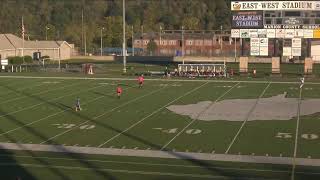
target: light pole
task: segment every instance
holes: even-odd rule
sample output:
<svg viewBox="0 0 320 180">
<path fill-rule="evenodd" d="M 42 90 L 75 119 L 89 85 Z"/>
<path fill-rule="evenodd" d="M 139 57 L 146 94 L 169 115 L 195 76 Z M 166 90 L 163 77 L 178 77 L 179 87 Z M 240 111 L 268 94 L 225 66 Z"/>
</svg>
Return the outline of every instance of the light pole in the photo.
<svg viewBox="0 0 320 180">
<path fill-rule="evenodd" d="M 182 45 L 182 52 L 181 50 L 183 63 L 184 65 L 184 26 L 181 27 L 182 31 L 181 30 L 182 34 L 182 39 L 181 37 L 182 41 L 182 43 L 181 41 Z"/>
<path fill-rule="evenodd" d="M 46 32 L 46 42 L 48 38 L 48 37 L 47 33 L 50 28 L 46 26 L 45 28 Z"/>
<path fill-rule="evenodd" d="M 126 16 L 125 11 L 125 0 L 123 0 L 123 73 L 126 73 L 126 37 L 125 32 L 126 34 L 126 29 L 125 14 Z"/>
<path fill-rule="evenodd" d="M 161 37 L 162 33 L 161 35 L 162 31 L 162 27 L 160 24 L 159 38 L 159 48 L 158 46 L 159 50 L 159 56 L 161 53 L 161 48 L 162 42 L 161 44 L 162 40 L 162 35 Z"/>
<path fill-rule="evenodd" d="M 101 28 L 101 35 L 100 33 L 101 37 L 101 50 L 100 55 L 103 56 L 103 32 L 104 28 Z"/>
<path fill-rule="evenodd" d="M 135 53 L 134 44 L 134 27 L 132 24 L 132 55 L 133 57 Z"/>
</svg>

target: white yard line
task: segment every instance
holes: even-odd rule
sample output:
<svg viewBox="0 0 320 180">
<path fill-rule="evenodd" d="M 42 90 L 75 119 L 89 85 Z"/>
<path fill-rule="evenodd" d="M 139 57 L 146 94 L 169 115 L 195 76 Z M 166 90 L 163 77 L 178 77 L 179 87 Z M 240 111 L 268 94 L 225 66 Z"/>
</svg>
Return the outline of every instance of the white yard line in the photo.
<svg viewBox="0 0 320 180">
<path fill-rule="evenodd" d="M 137 101 L 143 98 L 153 94 L 160 91 L 166 87 L 162 87 L 162 88 L 155 90 L 142 96 L 140 96 L 127 102 L 113 108 L 112 109 L 97 116 L 93 117 L 93 120 L 95 120 L 107 114 L 112 112 L 125 106 L 129 104 Z M 76 126 L 60 133 L 54 136 L 53 136 L 46 140 L 41 142 L 40 144 L 43 144 L 51 140 L 56 138 L 69 132 L 89 122 L 90 122 L 90 120 L 86 120 L 88 121 L 83 122 Z"/>
<path fill-rule="evenodd" d="M 30 96 L 33 96 L 47 93 L 53 91 L 55 91 L 59 89 L 64 89 L 68 87 L 69 87 L 83 83 L 84 82 L 79 81 L 81 82 L 79 82 L 72 84 L 64 86 L 57 88 L 44 91 L 38 93 L 30 94 Z M 23 99 L 26 98 L 28 98 L 28 96 L 21 96 L 23 97 L 19 97 L 11 99 L 4 101 L 1 102 L 0 105 L 5 104 L 9 102 L 10 102 Z"/>
<path fill-rule="evenodd" d="M 263 84 L 271 82 L 269 81 L 262 80 L 260 81 L 254 81 L 234 80 L 225 80 L 205 79 L 162 79 L 156 78 L 154 79 L 144 79 L 147 81 L 155 81 L 174 82 L 221 82 L 228 83 L 226 82 L 235 83 L 239 83 L 237 82 L 244 83 L 258 83 Z M 20 79 L 18 78 L 25 79 L 54 79 L 73 80 L 119 80 L 132 81 L 136 81 L 136 78 L 98 78 L 78 77 L 45 77 L 25 76 L 0 76 L 0 78 L 11 78 Z M 272 81 L 273 84 L 299 84 L 299 82 L 293 81 Z M 307 83 L 304 84 L 311 84 L 320 85 L 320 82 L 309 82 Z"/>
<path fill-rule="evenodd" d="M 236 83 L 235 85 L 230 88 L 219 97 L 213 102 L 211 102 L 205 109 L 198 113 L 198 115 L 188 124 L 176 135 L 164 145 L 161 149 L 162 150 L 163 150 L 173 141 L 179 136 L 190 126 L 196 121 L 197 121 L 201 114 L 203 114 L 207 109 L 208 111 L 208 108 L 212 106 L 216 103 L 233 89 L 241 83 Z"/>
<path fill-rule="evenodd" d="M 155 114 L 159 112 L 163 109 L 180 99 L 188 95 L 201 88 L 209 83 L 210 82 L 207 82 L 201 85 L 202 86 L 197 87 L 186 93 L 176 98 L 170 102 L 156 110 L 151 113 L 143 118 L 139 121 L 135 123 L 129 127 L 127 128 L 123 131 L 112 137 L 98 146 L 98 147 L 102 147 L 103 146 L 114 139 L 131 129 L 142 122 Z"/>
<path fill-rule="evenodd" d="M 297 115 L 297 121 L 295 138 L 294 151 L 293 158 L 292 169 L 291 176 L 291 180 L 294 180 L 295 178 L 296 159 L 297 154 L 298 138 L 299 131 L 300 119 L 301 102 L 302 92 L 302 88 L 300 88 L 299 98 L 298 102 Z"/>
<path fill-rule="evenodd" d="M 204 178 L 209 179 L 230 179 L 230 176 L 213 175 L 207 174 L 197 174 L 177 173 L 166 172 L 148 171 L 139 171 L 120 169 L 101 168 L 97 168 L 94 170 L 100 171 L 104 171 L 116 173 L 134 174 L 147 175 L 167 176 L 180 177 Z M 92 168 L 81 167 L 73 166 L 50 165 L 31 164 L 27 163 L 20 163 L 22 164 L 14 163 L 0 163 L 0 166 L 19 166 L 37 168 L 51 168 L 69 170 L 88 171 L 92 171 Z M 254 180 L 257 178 L 249 177 L 237 177 L 237 179 L 250 180 Z M 265 180 L 272 180 L 274 179 L 266 178 L 260 178 L 258 179 Z"/>
<path fill-rule="evenodd" d="M 69 108 L 62 110 L 55 113 L 47 116 L 35 121 L 33 121 L 29 123 L 7 131 L 0 134 L 1 137 L 2 135 L 10 133 L 14 131 L 18 130 L 27 126 L 29 126 L 38 122 L 45 120 L 49 118 L 65 112 L 69 110 Z M 100 85 L 102 86 L 98 86 L 91 88 L 87 89 L 78 91 L 76 92 L 71 95 L 76 94 L 86 91 L 93 89 L 99 88 L 107 85 Z M 105 96 L 100 96 L 96 98 L 91 100 L 92 101 L 87 101 L 89 102 L 82 104 L 84 105 L 97 100 Z M 70 94 L 69 95 L 70 97 Z"/>
<path fill-rule="evenodd" d="M 241 126 L 234 137 L 232 141 L 229 145 L 226 151 L 225 150 L 225 154 L 227 154 L 231 148 L 238 137 L 243 128 L 250 117 L 251 114 L 254 110 L 260 99 L 262 98 L 266 91 L 269 87 L 271 84 L 271 82 L 269 82 L 265 89 L 263 91 L 257 99 L 255 103 L 248 113 L 246 118 L 243 122 Z"/>
</svg>

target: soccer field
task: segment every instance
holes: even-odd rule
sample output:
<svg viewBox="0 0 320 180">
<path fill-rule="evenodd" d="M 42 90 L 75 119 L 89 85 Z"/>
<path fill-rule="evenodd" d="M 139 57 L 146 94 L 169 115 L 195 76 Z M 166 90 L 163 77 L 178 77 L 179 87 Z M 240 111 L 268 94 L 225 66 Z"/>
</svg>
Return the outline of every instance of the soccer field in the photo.
<svg viewBox="0 0 320 180">
<path fill-rule="evenodd" d="M 147 80 L 143 88 L 139 88 L 135 80 L 75 78 L 15 78 L 1 77 L 0 82 L 0 122 L 0 146 L 2 150 L 0 166 L 6 171 L 1 175 L 8 179 L 18 176 L 29 178 L 49 179 L 189 179 L 290 179 L 293 173 L 295 179 L 319 179 L 320 143 L 319 119 L 320 105 L 320 83 L 306 83 L 301 90 L 298 83 L 293 82 L 215 81 Z M 74 112 L 74 105 L 77 98 L 81 101 L 82 111 Z M 120 100 L 116 96 L 116 88 L 120 84 L 124 91 Z M 278 114 L 274 111 L 284 108 L 288 114 Z M 81 153 L 67 153 L 71 149 L 81 149 Z M 120 152 L 124 155 L 115 154 L 111 152 Z M 62 153 L 54 153 L 58 148 Z M 162 155 L 163 151 L 167 153 L 168 157 Z M 314 164 L 309 164 L 310 160 L 314 160 Z M 280 95 L 286 94 L 285 99 Z M 182 155 L 195 157 L 187 158 Z"/>
</svg>

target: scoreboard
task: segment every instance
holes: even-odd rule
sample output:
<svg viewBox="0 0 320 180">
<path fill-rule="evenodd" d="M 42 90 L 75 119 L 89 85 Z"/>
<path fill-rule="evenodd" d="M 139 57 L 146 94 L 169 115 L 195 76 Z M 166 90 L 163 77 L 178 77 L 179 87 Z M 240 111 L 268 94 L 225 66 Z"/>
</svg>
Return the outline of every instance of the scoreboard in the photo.
<svg viewBox="0 0 320 180">
<path fill-rule="evenodd" d="M 269 56 L 268 49 L 268 45 L 269 39 L 276 40 L 274 39 L 279 39 L 283 42 L 282 56 L 301 56 L 301 53 L 303 40 L 308 39 L 320 38 L 320 1 L 233 1 L 231 4 L 232 17 L 231 22 L 232 28 L 230 37 L 235 38 L 250 39 L 250 55 L 255 56 Z"/>
</svg>

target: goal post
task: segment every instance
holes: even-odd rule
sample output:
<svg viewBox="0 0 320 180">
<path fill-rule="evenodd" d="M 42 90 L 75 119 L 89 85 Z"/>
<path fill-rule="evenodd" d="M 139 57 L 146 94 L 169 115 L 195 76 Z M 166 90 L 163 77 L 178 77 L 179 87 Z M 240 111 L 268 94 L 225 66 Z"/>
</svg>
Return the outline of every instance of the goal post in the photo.
<svg viewBox="0 0 320 180">
<path fill-rule="evenodd" d="M 226 70 L 226 66 L 223 62 L 223 64 L 179 64 L 178 66 L 178 70 L 179 76 L 189 76 L 196 77 L 222 77 L 220 76 L 226 77 L 227 73 L 226 74 L 227 68 Z"/>
</svg>

